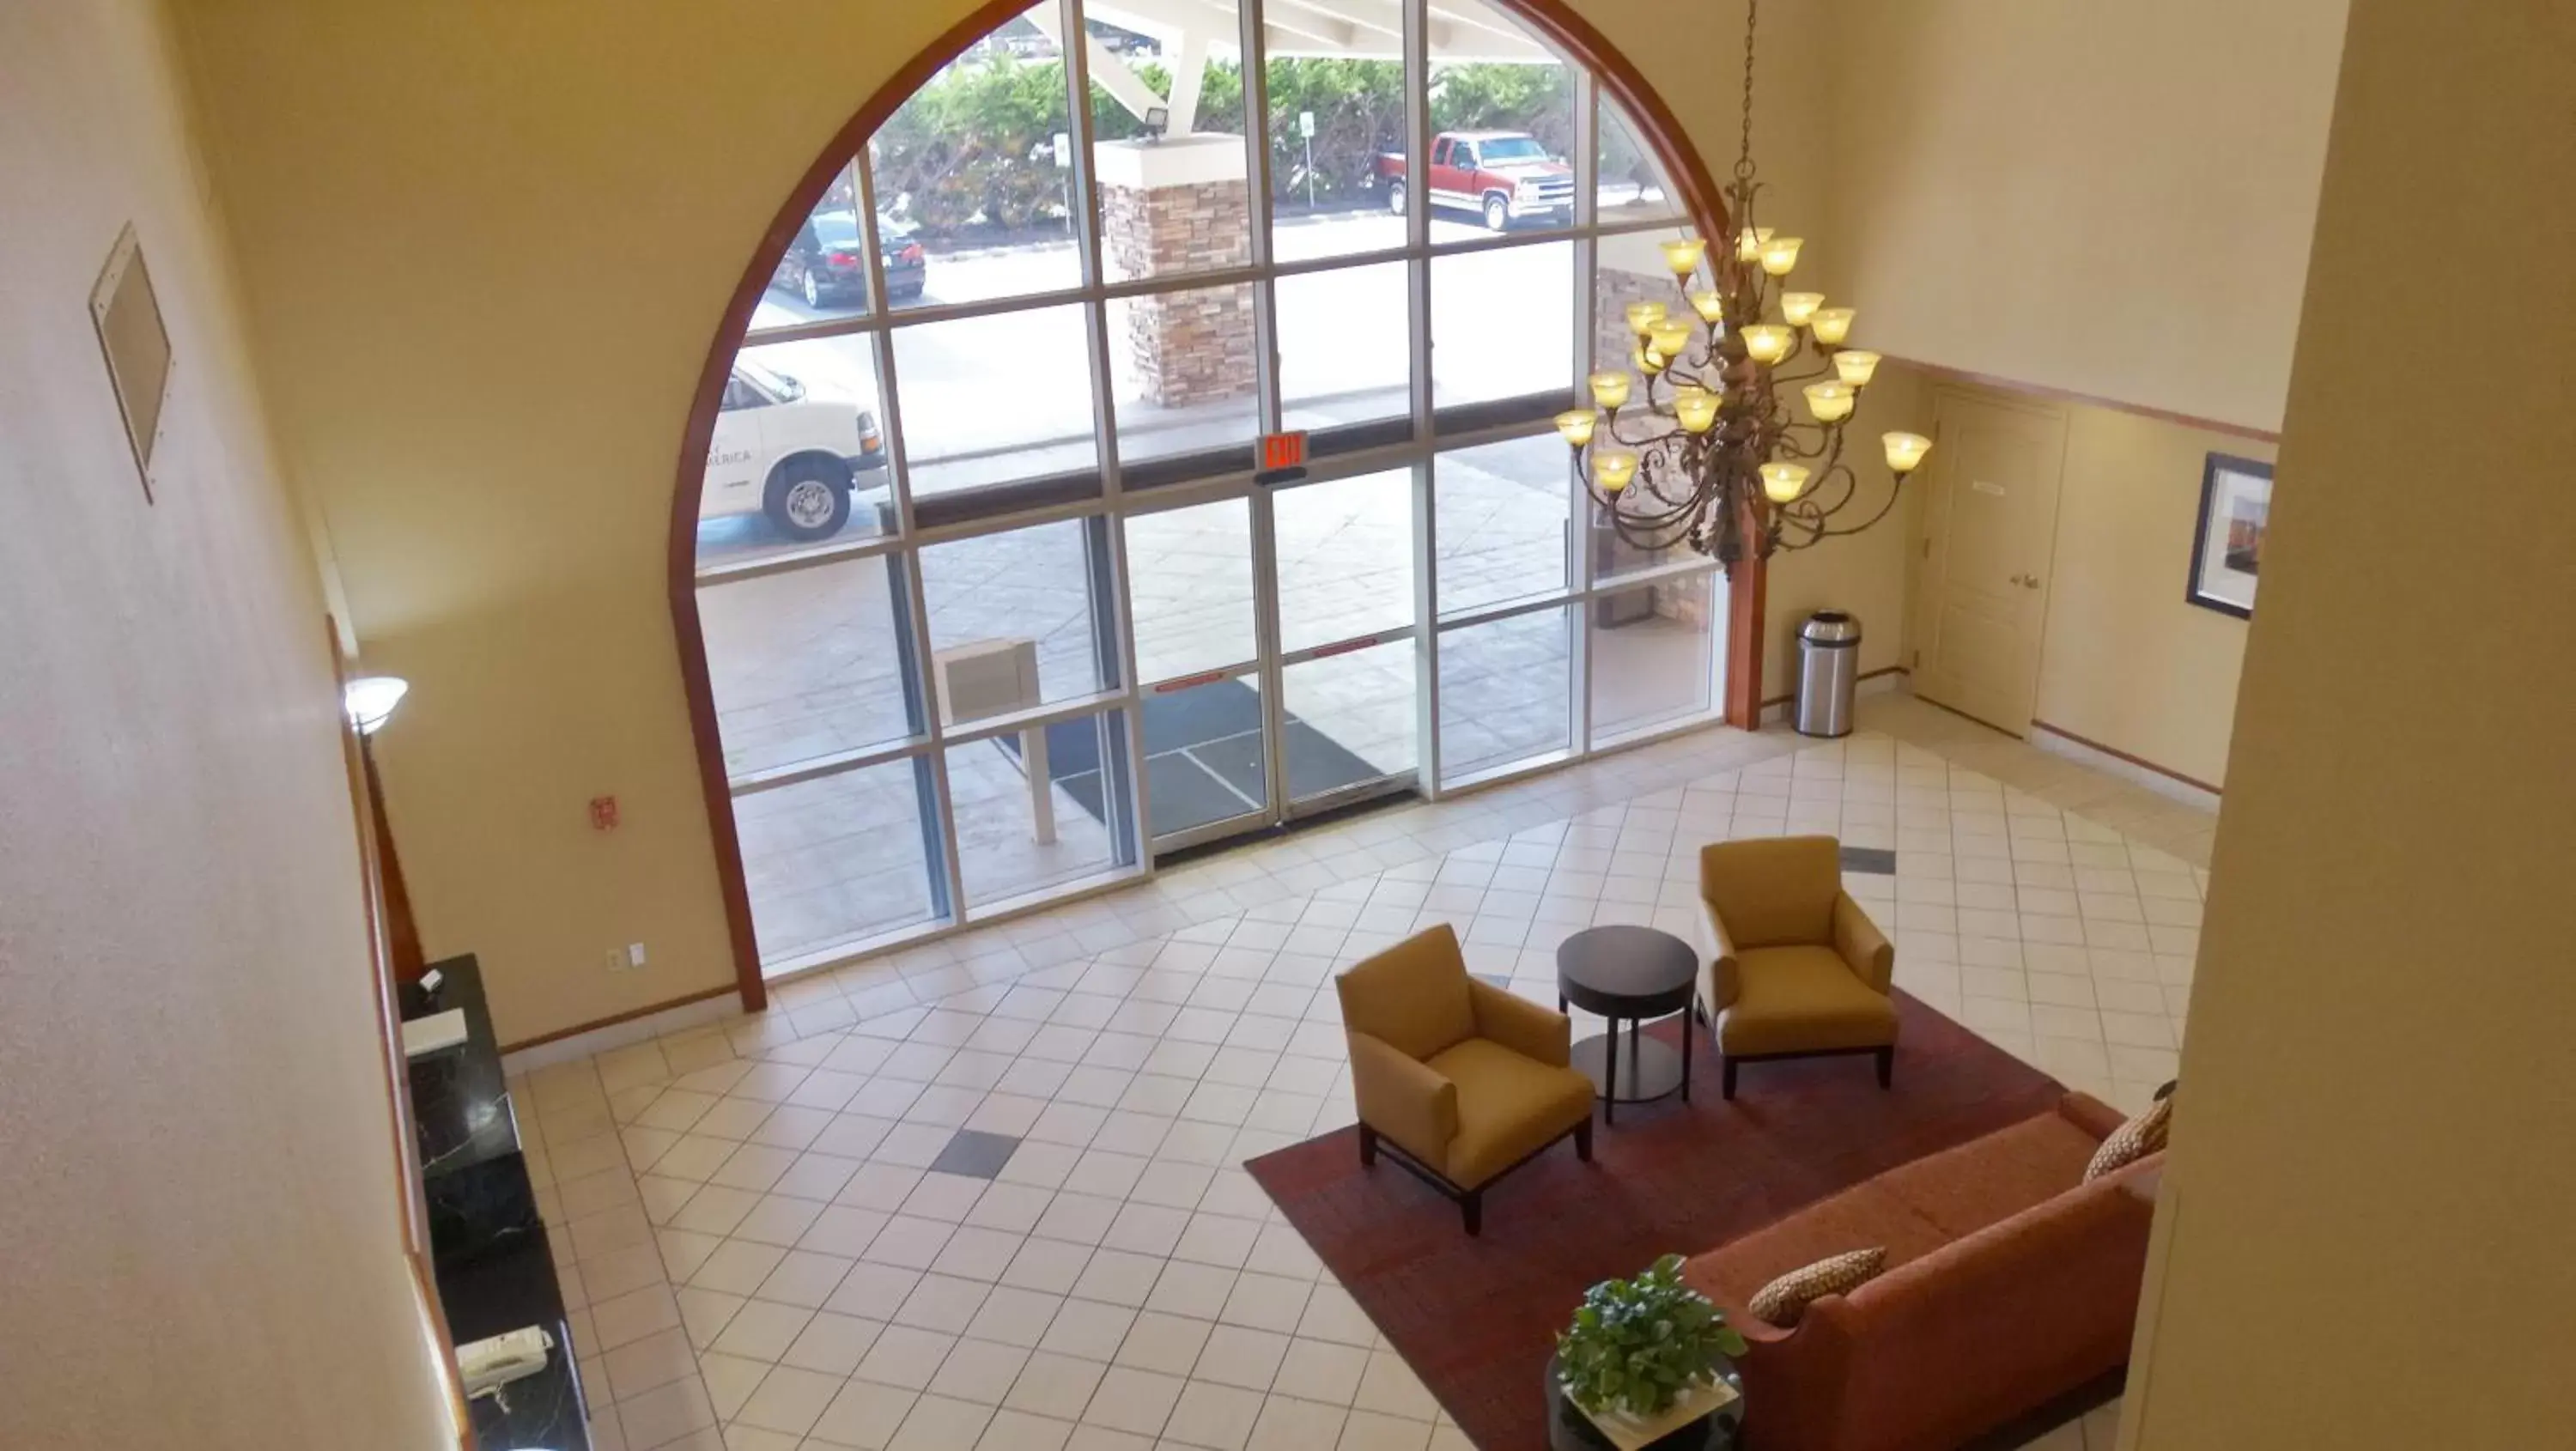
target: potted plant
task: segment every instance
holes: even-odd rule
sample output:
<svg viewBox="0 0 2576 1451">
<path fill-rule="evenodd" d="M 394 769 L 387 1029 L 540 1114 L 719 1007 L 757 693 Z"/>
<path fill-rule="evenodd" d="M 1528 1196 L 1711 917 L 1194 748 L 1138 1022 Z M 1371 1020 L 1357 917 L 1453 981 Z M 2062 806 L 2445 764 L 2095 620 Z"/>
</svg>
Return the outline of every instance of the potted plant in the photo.
<svg viewBox="0 0 2576 1451">
<path fill-rule="evenodd" d="M 1726 1404 L 1736 1392 L 1713 1373 L 1712 1356 L 1744 1354 L 1746 1343 L 1711 1302 L 1681 1281 L 1682 1257 L 1668 1254 L 1635 1278 L 1608 1280 L 1590 1289 L 1570 1326 L 1557 1337 L 1558 1372 L 1567 1397 L 1620 1447 L 1639 1447 Z"/>
</svg>

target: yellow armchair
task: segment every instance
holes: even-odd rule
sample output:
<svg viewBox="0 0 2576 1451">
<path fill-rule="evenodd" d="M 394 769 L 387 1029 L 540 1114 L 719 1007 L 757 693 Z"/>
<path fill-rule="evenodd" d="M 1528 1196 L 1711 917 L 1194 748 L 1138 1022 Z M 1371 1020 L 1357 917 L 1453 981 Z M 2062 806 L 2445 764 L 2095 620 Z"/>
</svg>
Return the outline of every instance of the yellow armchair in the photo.
<svg viewBox="0 0 2576 1451">
<path fill-rule="evenodd" d="M 1891 995 L 1893 947 L 1841 885 L 1839 842 L 1830 836 L 1747 839 L 1709 845 L 1700 854 L 1704 964 L 1698 994 L 1721 1055 L 1723 1096 L 1733 1098 L 1740 1062 L 1835 1054 L 1871 1054 L 1882 1088 L 1891 1086 L 1899 1019 Z"/>
<path fill-rule="evenodd" d="M 1593 1083 L 1569 1065 L 1571 1032 L 1568 1018 L 1469 976 L 1455 932 L 1445 924 L 1424 931 L 1354 966 L 1335 979 L 1351 1056 L 1362 1164 L 1374 1167 L 1380 1147 L 1460 1204 L 1467 1234 L 1480 1232 L 1482 1195 L 1486 1185 L 1571 1134 L 1581 1159 L 1590 1161 Z"/>
</svg>

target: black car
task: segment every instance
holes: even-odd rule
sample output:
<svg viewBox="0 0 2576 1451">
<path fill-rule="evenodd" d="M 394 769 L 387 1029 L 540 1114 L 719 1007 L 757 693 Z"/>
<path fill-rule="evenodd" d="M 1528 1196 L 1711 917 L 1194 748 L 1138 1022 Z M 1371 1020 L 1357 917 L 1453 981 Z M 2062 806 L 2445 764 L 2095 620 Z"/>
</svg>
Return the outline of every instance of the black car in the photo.
<svg viewBox="0 0 2576 1451">
<path fill-rule="evenodd" d="M 866 283 L 856 213 L 845 208 L 825 208 L 813 213 L 791 241 L 776 267 L 771 286 L 799 295 L 809 306 L 850 305 L 863 301 Z M 897 302 L 918 299 L 924 291 L 927 263 L 922 247 L 911 239 L 912 226 L 880 214 L 878 221 L 879 244 L 888 297 Z"/>
</svg>

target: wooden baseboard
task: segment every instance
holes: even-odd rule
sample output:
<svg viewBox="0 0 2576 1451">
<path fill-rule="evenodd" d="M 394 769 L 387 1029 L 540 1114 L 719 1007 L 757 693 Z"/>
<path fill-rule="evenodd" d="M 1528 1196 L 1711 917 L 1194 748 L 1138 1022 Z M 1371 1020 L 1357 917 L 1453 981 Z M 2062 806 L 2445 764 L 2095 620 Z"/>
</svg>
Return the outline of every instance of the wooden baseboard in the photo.
<svg viewBox="0 0 2576 1451">
<path fill-rule="evenodd" d="M 2046 733 L 2084 749 L 2118 761 L 2215 798 L 2222 796 L 2222 788 L 2145 758 L 2035 718 L 2030 726 L 2033 734 Z"/>
<path fill-rule="evenodd" d="M 507 1055 L 588 1033 L 618 1026 L 632 1021 L 738 992 L 735 984 L 728 983 L 662 1002 L 604 1017 L 503 1045 L 500 1053 Z"/>
<path fill-rule="evenodd" d="M 1856 677 L 1856 685 L 1866 684 L 1874 680 L 1893 675 L 1909 675 L 1907 667 L 1900 665 L 1889 665 L 1865 672 Z M 1795 698 L 1794 692 L 1764 699 L 1759 708 L 1765 712 L 1792 703 Z"/>
</svg>

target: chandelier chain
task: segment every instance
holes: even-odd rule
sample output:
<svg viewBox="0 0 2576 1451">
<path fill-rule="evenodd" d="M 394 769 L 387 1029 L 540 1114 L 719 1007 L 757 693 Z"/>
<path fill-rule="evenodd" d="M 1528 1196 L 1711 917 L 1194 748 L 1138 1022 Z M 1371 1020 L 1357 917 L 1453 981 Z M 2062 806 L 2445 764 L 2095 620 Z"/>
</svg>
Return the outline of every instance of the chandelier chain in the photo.
<svg viewBox="0 0 2576 1451">
<path fill-rule="evenodd" d="M 1747 0 L 1747 15 L 1742 86 L 1741 145 L 1735 172 L 1739 180 L 1749 179 L 1754 170 L 1751 152 L 1751 132 L 1753 120 L 1753 101 L 1755 38 L 1759 0 Z"/>
</svg>

